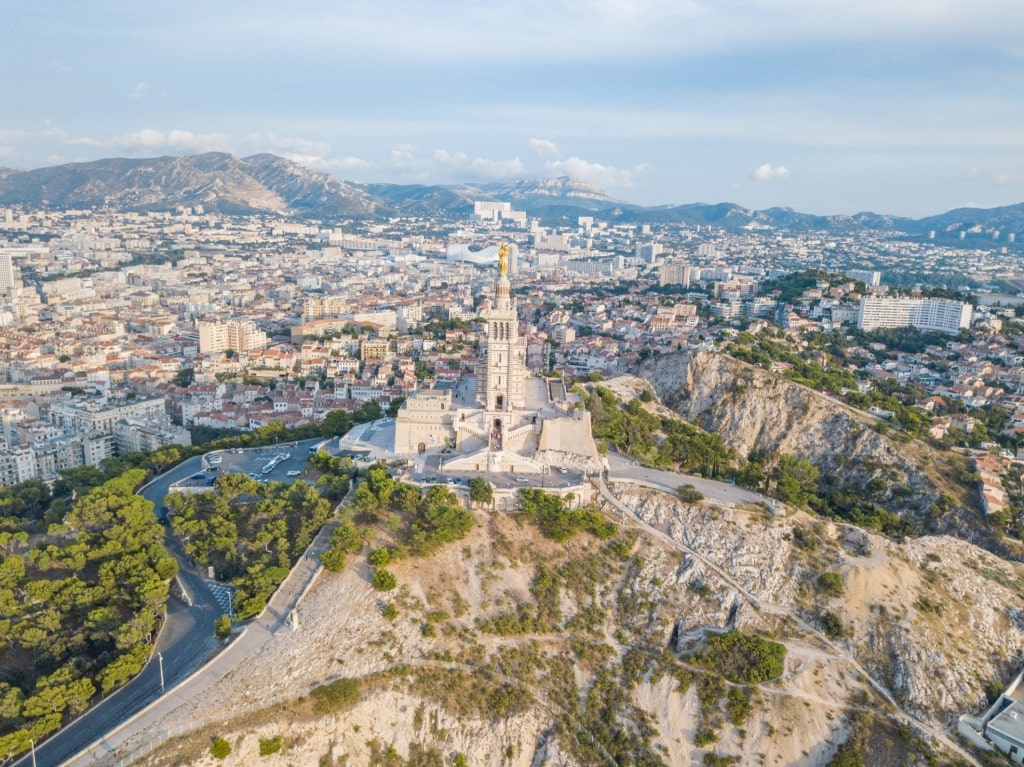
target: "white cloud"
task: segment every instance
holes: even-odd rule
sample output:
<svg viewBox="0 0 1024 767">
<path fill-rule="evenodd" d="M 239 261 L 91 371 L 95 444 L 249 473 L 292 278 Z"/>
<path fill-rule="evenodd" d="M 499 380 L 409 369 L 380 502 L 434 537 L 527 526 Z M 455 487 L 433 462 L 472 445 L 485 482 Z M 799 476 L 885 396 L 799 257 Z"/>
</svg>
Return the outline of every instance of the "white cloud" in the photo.
<svg viewBox="0 0 1024 767">
<path fill-rule="evenodd" d="M 613 166 L 589 161 L 576 156 L 572 156 L 565 160 L 550 161 L 545 165 L 553 175 L 567 175 L 601 187 L 628 187 L 632 185 L 632 172 Z"/>
<path fill-rule="evenodd" d="M 531 138 L 528 143 L 529 149 L 538 157 L 544 159 L 561 158 L 562 154 L 557 145 L 552 141 L 544 139 Z"/>
<path fill-rule="evenodd" d="M 147 84 L 143 82 L 139 82 L 134 86 L 129 95 L 130 99 L 139 99 L 143 96 L 147 89 Z"/>
<path fill-rule="evenodd" d="M 479 180 L 502 179 L 520 176 L 524 173 L 525 167 L 520 158 L 516 157 L 505 160 L 495 160 L 483 157 L 472 158 L 463 151 L 451 153 L 444 149 L 436 149 L 433 153 L 433 159 L 437 164 L 453 171 L 452 175 L 459 173 L 467 180 Z"/>
<path fill-rule="evenodd" d="M 1016 182 L 1016 178 L 1013 175 L 1006 173 L 1000 174 L 995 177 L 994 180 L 995 185 L 1000 186 L 1005 186 L 1013 184 Z"/>
<path fill-rule="evenodd" d="M 338 158 L 328 158 L 317 161 L 316 165 L 326 170 L 335 171 L 346 171 L 361 170 L 370 167 L 373 163 L 362 158 L 354 156 L 347 156 Z"/>
<path fill-rule="evenodd" d="M 433 153 L 433 159 L 443 165 L 453 166 L 466 164 L 468 160 L 468 155 L 463 152 L 450 153 L 446 150 L 442 149 L 435 149 Z"/>
<path fill-rule="evenodd" d="M 187 151 L 207 151 L 219 149 L 223 149 L 228 142 L 228 137 L 224 134 L 215 133 L 207 134 L 196 134 L 190 131 L 182 130 L 163 131 L 152 129 L 143 129 L 125 135 L 115 139 L 111 142 L 112 146 L 135 150 L 158 150 L 169 149 Z"/>
<path fill-rule="evenodd" d="M 391 159 L 393 163 L 398 164 L 408 163 L 414 159 L 414 153 L 415 147 L 410 144 L 401 144 L 391 150 Z"/>
<path fill-rule="evenodd" d="M 296 137 L 282 137 L 273 132 L 269 132 L 261 134 L 248 134 L 239 142 L 244 154 L 261 153 L 266 152 L 282 156 L 290 160 L 310 167 L 330 168 L 332 161 L 330 157 L 331 145 L 327 142 L 310 140 Z"/>
<path fill-rule="evenodd" d="M 789 176 L 789 170 L 784 166 L 773 166 L 768 162 L 757 167 L 752 174 L 752 179 L 759 182 L 771 181 L 785 178 Z"/>
</svg>

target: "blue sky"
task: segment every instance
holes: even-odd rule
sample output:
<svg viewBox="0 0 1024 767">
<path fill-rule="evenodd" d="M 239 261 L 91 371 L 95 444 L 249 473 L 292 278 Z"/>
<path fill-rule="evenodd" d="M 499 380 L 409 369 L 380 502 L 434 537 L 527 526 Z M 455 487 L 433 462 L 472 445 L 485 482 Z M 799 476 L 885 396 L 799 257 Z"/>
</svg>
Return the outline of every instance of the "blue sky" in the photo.
<svg viewBox="0 0 1024 767">
<path fill-rule="evenodd" d="M 571 175 L 593 182 L 618 198 L 646 205 L 730 201 L 757 208 L 785 206 L 820 214 L 872 211 L 920 217 L 962 205 L 987 207 L 1024 202 L 1024 2 L 1017 0 L 643 0 L 398 1 L 216 0 L 149 3 L 132 0 L 0 0 L 0 66 L 0 166 L 24 168 L 118 156 L 139 157 L 217 150 L 242 155 L 272 151 L 349 180 L 412 183 L 474 182 Z"/>
</svg>

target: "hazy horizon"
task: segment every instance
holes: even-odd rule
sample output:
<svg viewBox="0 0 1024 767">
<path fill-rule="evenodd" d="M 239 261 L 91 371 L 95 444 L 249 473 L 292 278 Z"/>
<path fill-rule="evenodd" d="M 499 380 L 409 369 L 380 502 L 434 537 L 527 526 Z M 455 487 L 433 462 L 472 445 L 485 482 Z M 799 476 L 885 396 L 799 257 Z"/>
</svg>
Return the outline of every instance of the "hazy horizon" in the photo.
<svg viewBox="0 0 1024 767">
<path fill-rule="evenodd" d="M 443 184 L 570 176 L 593 183 L 618 199 L 644 205 L 732 202 L 751 208 L 787 207 L 824 216 L 872 211 L 917 218 L 959 207 L 995 207 L 1024 201 L 1024 106 L 1014 92 L 1024 73 L 1024 5 L 1006 0 L 883 3 L 877 0 L 859 2 L 662 0 L 559 2 L 352 2 L 340 7 L 315 2 L 202 4 L 189 0 L 170 6 L 127 5 L 109 0 L 83 5 L 60 0 L 46 4 L 9 1 L 0 59 L 10 77 L 0 125 L 0 165 L 28 169 L 103 158 L 193 154 L 214 149 L 241 156 L 270 151 L 350 181 Z"/>
</svg>

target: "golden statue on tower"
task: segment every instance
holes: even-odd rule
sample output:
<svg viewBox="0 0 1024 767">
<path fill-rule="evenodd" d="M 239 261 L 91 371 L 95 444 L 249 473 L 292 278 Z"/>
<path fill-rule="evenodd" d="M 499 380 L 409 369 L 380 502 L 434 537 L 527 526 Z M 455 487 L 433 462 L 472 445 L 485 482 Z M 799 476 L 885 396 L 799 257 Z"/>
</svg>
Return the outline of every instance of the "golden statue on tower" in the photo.
<svg viewBox="0 0 1024 767">
<path fill-rule="evenodd" d="M 502 242 L 499 248 L 498 255 L 499 274 L 504 275 L 508 273 L 509 257 L 508 249 L 506 243 Z"/>
</svg>

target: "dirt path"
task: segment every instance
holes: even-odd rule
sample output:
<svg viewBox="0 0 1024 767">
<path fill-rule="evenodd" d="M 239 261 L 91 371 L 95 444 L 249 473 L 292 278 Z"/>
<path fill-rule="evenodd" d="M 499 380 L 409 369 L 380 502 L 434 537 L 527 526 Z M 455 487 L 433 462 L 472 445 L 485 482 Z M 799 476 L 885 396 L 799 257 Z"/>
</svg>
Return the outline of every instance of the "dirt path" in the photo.
<svg viewBox="0 0 1024 767">
<path fill-rule="evenodd" d="M 882 697 L 893 709 L 895 713 L 880 711 L 921 732 L 939 742 L 952 753 L 956 754 L 970 764 L 981 767 L 980 762 L 970 753 L 949 738 L 945 731 L 919 719 L 902 708 L 884 685 L 870 674 L 851 653 L 835 643 L 788 607 L 763 601 L 750 592 L 728 574 L 725 570 L 702 554 L 671 536 L 665 529 L 650 524 L 639 517 L 616 497 L 599 477 L 593 481 L 601 495 L 623 515 L 623 525 L 627 523 L 688 554 L 699 561 L 720 579 L 745 597 L 755 610 L 787 618 L 835 653 L 836 659 L 844 661 L 854 668 Z"/>
</svg>

